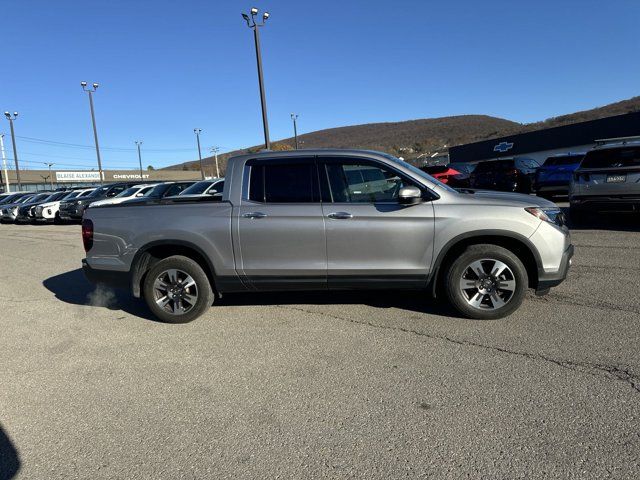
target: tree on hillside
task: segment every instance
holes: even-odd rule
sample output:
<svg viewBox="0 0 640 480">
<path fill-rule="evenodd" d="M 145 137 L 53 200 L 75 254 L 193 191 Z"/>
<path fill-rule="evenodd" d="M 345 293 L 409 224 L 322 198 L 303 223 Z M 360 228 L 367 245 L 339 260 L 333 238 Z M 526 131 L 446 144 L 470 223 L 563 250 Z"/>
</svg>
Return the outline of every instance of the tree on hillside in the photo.
<svg viewBox="0 0 640 480">
<path fill-rule="evenodd" d="M 292 149 L 294 148 L 287 144 L 280 143 L 276 143 L 271 145 L 271 150 L 276 151 L 289 151 L 294 150 Z"/>
<path fill-rule="evenodd" d="M 148 165 L 147 170 L 150 171 L 154 171 L 155 169 L 152 165 Z"/>
</svg>

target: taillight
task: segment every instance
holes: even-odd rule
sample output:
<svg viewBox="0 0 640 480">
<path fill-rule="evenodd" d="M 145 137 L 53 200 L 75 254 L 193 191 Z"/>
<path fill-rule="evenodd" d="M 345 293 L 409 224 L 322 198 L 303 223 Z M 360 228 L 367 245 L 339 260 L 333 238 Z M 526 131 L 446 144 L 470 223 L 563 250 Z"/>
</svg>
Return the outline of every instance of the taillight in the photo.
<svg viewBox="0 0 640 480">
<path fill-rule="evenodd" d="M 92 248 L 93 244 L 94 227 L 93 222 L 89 219 L 83 219 L 82 224 L 82 235 L 83 245 L 86 253 Z"/>
<path fill-rule="evenodd" d="M 507 172 L 507 175 L 512 176 L 518 176 L 519 172 L 517 169 L 512 169 Z"/>
</svg>

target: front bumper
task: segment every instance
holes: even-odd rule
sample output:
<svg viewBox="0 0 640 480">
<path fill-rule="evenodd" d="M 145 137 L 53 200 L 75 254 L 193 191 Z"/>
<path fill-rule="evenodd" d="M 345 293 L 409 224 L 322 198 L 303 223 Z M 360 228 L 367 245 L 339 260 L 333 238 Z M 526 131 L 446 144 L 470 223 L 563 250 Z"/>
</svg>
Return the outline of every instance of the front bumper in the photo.
<svg viewBox="0 0 640 480">
<path fill-rule="evenodd" d="M 84 206 L 75 206 L 63 210 L 62 207 L 59 211 L 59 215 L 61 219 L 68 220 L 80 220 L 83 218 L 83 214 L 86 207 Z"/>
<path fill-rule="evenodd" d="M 129 288 L 130 284 L 130 273 L 125 271 L 104 270 L 91 268 L 86 259 L 82 259 L 82 269 L 85 276 L 90 283 L 95 284 L 99 284 L 119 288 Z"/>
<path fill-rule="evenodd" d="M 538 284 L 536 288 L 536 295 L 543 295 L 548 293 L 549 289 L 562 283 L 566 278 L 571 264 L 571 260 L 574 254 L 574 247 L 571 243 L 563 254 L 560 266 L 557 272 L 548 273 L 541 270 L 538 275 Z"/>
</svg>

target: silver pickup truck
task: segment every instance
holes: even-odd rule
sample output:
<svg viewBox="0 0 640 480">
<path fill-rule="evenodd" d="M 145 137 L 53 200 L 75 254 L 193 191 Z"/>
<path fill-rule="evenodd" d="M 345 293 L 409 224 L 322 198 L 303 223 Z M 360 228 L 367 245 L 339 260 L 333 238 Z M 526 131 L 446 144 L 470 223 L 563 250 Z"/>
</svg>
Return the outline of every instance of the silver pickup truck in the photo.
<svg viewBox="0 0 640 480">
<path fill-rule="evenodd" d="M 462 316 L 478 319 L 495 319 L 508 315 L 519 307 L 529 287 L 541 295 L 565 279 L 574 252 L 562 212 L 554 203 L 533 196 L 500 192 L 456 191 L 400 159 L 380 152 L 349 150 L 306 150 L 289 152 L 267 152 L 230 158 L 222 197 L 173 197 L 130 205 L 103 206 L 86 210 L 81 231 L 87 255 L 82 267 L 89 281 L 129 288 L 135 297 L 143 297 L 154 315 L 164 321 L 178 323 L 191 321 L 205 312 L 218 297 L 228 292 L 377 289 L 386 292 L 397 289 L 414 289 L 417 295 L 444 296 Z"/>
</svg>

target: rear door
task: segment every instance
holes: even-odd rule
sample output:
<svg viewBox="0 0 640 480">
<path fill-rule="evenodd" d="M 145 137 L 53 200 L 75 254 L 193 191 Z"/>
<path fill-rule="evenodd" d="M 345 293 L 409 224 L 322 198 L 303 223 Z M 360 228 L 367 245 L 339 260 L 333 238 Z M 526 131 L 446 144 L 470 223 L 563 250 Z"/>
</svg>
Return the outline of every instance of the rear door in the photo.
<svg viewBox="0 0 640 480">
<path fill-rule="evenodd" d="M 327 264 L 325 230 L 322 208 L 320 201 L 316 163 L 313 156 L 249 160 L 245 165 L 243 175 L 244 182 L 240 206 L 234 210 L 234 218 L 238 223 L 239 262 L 240 270 L 246 281 L 255 288 L 261 290 L 283 289 L 310 290 L 326 288 L 326 274 Z"/>
<path fill-rule="evenodd" d="M 329 288 L 369 288 L 424 287 L 432 261 L 434 228 L 434 213 L 432 203 L 426 200 L 417 205 L 407 206 L 398 204 L 398 191 L 405 186 L 417 186 L 426 192 L 426 188 L 417 184 L 402 173 L 381 162 L 372 159 L 335 157 L 318 157 L 318 169 L 323 202 L 322 207 L 326 228 L 327 272 Z"/>
</svg>

